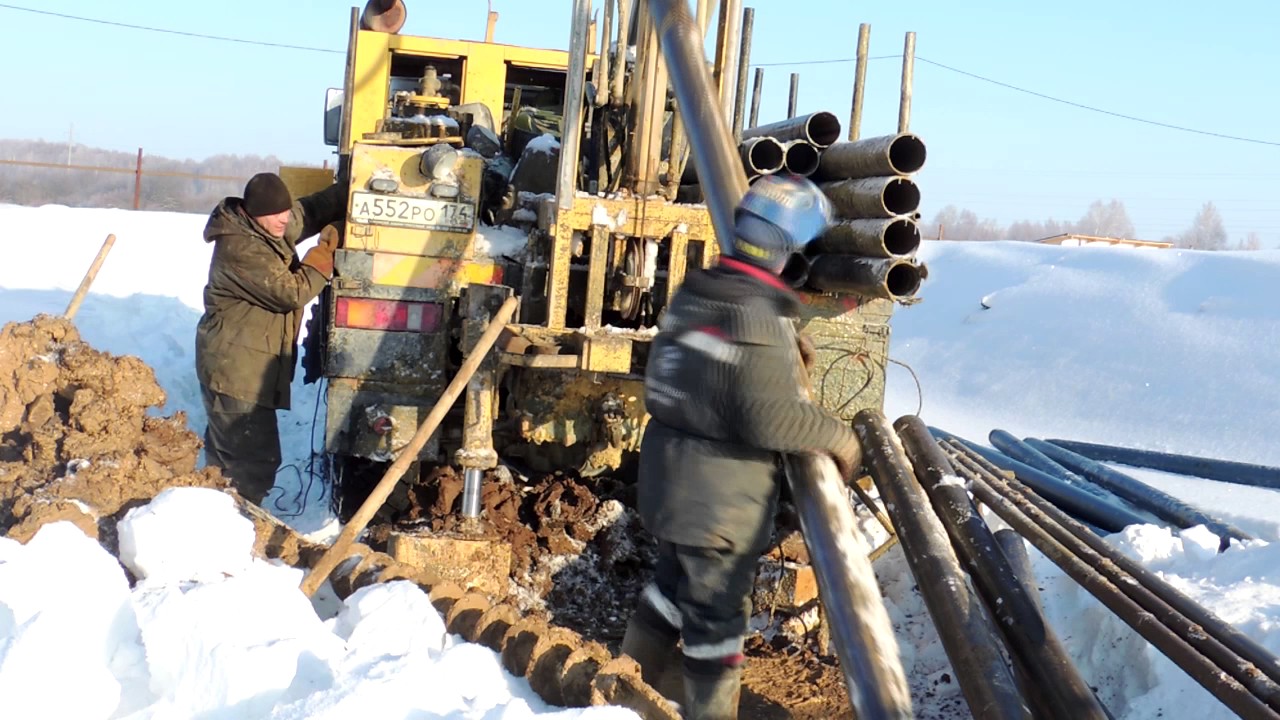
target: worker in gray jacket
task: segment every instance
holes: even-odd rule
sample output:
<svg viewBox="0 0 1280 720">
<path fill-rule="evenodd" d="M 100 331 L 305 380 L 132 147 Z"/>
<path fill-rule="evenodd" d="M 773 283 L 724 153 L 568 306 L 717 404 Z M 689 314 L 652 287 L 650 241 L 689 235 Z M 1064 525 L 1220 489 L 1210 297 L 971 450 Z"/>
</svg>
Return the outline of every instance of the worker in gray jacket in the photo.
<svg viewBox="0 0 1280 720">
<path fill-rule="evenodd" d="M 807 399 L 798 333 L 799 297 L 778 277 L 789 259 L 830 223 L 829 203 L 819 189 L 806 179 L 769 176 L 754 183 L 736 210 L 734 252 L 709 270 L 690 272 L 665 312 L 647 364 L 645 403 L 650 415 L 639 456 L 638 507 L 644 525 L 659 541 L 655 579 L 643 591 L 621 647 L 641 665 L 644 680 L 656 686 L 668 664 L 680 660 L 685 693 L 679 699 L 686 718 L 704 720 L 736 719 L 750 600 L 758 558 L 770 541 L 781 478 L 780 453 L 817 452 L 831 455 L 846 478 L 861 464 L 861 448 L 852 428 Z"/>
</svg>

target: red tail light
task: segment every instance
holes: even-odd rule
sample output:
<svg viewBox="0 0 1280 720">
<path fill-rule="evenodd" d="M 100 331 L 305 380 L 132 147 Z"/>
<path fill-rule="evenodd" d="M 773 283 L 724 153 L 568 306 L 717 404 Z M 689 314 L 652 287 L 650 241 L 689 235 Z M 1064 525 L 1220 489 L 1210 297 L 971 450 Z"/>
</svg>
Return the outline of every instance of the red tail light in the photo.
<svg viewBox="0 0 1280 720">
<path fill-rule="evenodd" d="M 440 325 L 443 309 L 438 303 L 408 302 L 343 297 L 336 300 L 335 325 L 344 328 L 351 328 L 428 333 L 436 331 Z"/>
</svg>

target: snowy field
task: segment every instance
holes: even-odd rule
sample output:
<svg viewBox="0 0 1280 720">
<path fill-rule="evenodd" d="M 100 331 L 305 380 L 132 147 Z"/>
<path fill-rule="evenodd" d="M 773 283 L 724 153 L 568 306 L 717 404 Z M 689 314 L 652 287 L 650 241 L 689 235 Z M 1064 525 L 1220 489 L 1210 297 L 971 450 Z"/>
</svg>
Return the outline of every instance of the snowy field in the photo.
<svg viewBox="0 0 1280 720">
<path fill-rule="evenodd" d="M 182 718 L 613 718 L 635 717 L 620 709 L 560 710 L 544 706 L 522 680 L 505 674 L 491 651 L 448 637 L 424 595 L 404 583 L 368 589 L 343 602 L 320 601 L 314 614 L 297 588 L 297 571 L 251 560 L 245 528 L 216 492 L 168 492 L 130 518 L 127 563 L 142 580 L 133 589 L 111 557 L 70 526 L 50 526 L 26 546 L 0 540 L 0 693 L 7 717 Z M 926 243 L 921 254 L 931 267 L 920 304 L 895 312 L 890 355 L 915 369 L 924 397 L 905 370 L 892 365 L 886 410 L 891 420 L 922 405 L 925 421 L 977 442 L 996 426 L 1018 435 L 1104 442 L 1280 465 L 1280 303 L 1280 254 L 1053 247 L 1011 243 Z M 0 264 L 0 322 L 61 312 L 107 233 L 117 234 L 115 246 L 76 321 L 85 339 L 99 349 L 143 357 L 169 395 L 164 414 L 183 409 L 198 434 L 204 428 L 191 351 L 210 249 L 201 239 L 204 215 L 0 205 L 4 262 Z M 1273 491 L 1136 470 L 1139 477 L 1260 537 L 1216 555 L 1217 540 L 1200 527 L 1176 533 L 1140 525 L 1110 538 L 1116 545 L 1272 651 L 1280 653 L 1280 495 Z M 1033 549 L 1032 554 L 1049 621 L 1116 718 L 1230 718 L 1229 711 Z M 280 416 L 287 458 L 267 507 L 312 537 L 331 537 L 335 530 L 321 482 L 307 482 L 305 459 L 316 438 L 317 386 L 297 382 L 293 410 Z M 876 563 L 909 675 L 934 677 L 951 670 L 897 549 Z M 956 718 L 954 697 L 917 698 L 917 717 Z"/>
</svg>

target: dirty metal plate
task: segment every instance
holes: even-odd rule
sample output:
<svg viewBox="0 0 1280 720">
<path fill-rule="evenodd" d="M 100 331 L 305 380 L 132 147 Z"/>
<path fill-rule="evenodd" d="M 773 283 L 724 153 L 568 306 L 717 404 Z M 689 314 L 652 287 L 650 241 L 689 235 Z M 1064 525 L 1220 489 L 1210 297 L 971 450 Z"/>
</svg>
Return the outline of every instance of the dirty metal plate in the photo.
<svg viewBox="0 0 1280 720">
<path fill-rule="evenodd" d="M 475 225 L 475 207 L 470 203 L 404 196 L 386 195 L 356 190 L 352 195 L 348 218 L 350 222 L 421 229 L 460 232 L 471 232 Z"/>
<path fill-rule="evenodd" d="M 326 396 L 325 450 L 330 453 L 348 454 L 388 463 L 409 443 L 441 394 L 440 386 L 404 388 L 399 392 L 383 392 L 376 386 L 362 386 L 351 380 L 338 379 L 328 384 Z M 436 431 L 418 454 L 418 460 L 439 460 L 440 431 Z"/>
<path fill-rule="evenodd" d="M 326 362 L 326 374 L 331 377 L 346 377 L 408 385 L 426 385 L 443 387 L 446 368 L 446 335 L 442 333 L 393 332 L 335 327 L 331 331 Z"/>
</svg>

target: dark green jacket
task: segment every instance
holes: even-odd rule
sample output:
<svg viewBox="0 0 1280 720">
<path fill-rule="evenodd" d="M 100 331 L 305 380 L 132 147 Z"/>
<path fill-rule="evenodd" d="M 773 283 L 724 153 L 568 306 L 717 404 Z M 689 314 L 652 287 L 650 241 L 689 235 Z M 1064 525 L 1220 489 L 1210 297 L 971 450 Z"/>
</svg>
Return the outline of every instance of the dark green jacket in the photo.
<svg viewBox="0 0 1280 720">
<path fill-rule="evenodd" d="M 763 551 L 769 541 L 779 488 L 781 452 L 834 452 L 858 443 L 851 428 L 807 399 L 803 390 L 803 369 L 797 345 L 796 326 L 800 305 L 794 293 L 757 271 L 746 272 L 721 266 L 690 273 L 666 310 L 646 364 L 645 404 L 650 416 L 642 442 L 638 483 L 638 509 L 647 530 L 658 538 L 678 544 L 748 553 Z"/>
<path fill-rule="evenodd" d="M 295 201 L 284 238 L 273 238 L 241 210 L 242 199 L 228 196 L 211 212 L 204 231 L 204 240 L 214 244 L 207 286 L 204 290 L 205 313 L 199 321 L 196 334 L 196 369 L 199 382 L 209 390 L 273 409 L 288 409 L 297 352 L 297 339 L 305 306 L 323 290 L 328 280 L 316 269 L 301 265 L 295 249 L 298 241 L 316 234 L 327 224 L 345 216 L 345 191 L 337 183 L 325 190 Z"/>
</svg>

